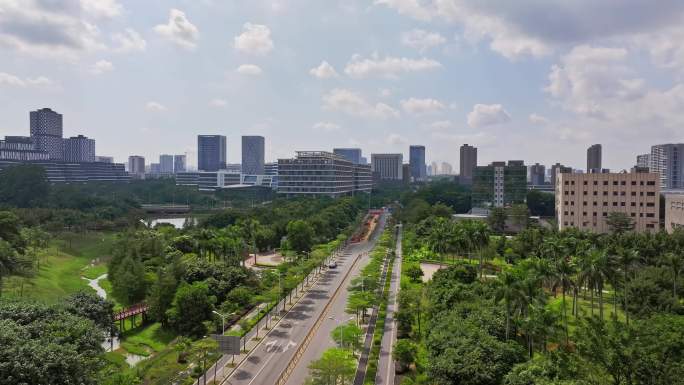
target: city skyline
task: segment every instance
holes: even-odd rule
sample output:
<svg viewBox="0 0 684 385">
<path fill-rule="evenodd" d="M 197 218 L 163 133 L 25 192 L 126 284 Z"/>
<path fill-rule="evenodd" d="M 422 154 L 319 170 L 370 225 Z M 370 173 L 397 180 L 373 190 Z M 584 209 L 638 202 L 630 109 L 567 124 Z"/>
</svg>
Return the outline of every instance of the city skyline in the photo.
<svg viewBox="0 0 684 385">
<path fill-rule="evenodd" d="M 649 143 L 680 143 L 682 79 L 678 70 L 684 61 L 677 35 L 684 12 L 684 5 L 671 1 L 654 9 L 645 1 L 613 4 L 610 15 L 591 2 L 557 4 L 553 1 L 534 7 L 514 7 L 494 1 L 484 5 L 462 0 L 416 2 L 412 8 L 397 0 L 353 1 L 335 4 L 296 4 L 289 1 L 256 1 L 238 5 L 222 2 L 160 2 L 154 6 L 138 2 L 112 0 L 85 7 L 84 2 L 66 1 L 70 7 L 50 7 L 41 2 L 28 0 L 19 7 L 6 5 L 6 18 L 0 19 L 0 55 L 0 99 L 7 112 L 0 115 L 2 135 L 18 135 L 26 130 L 23 112 L 49 105 L 64 115 L 64 137 L 82 134 L 99 141 L 98 152 L 122 162 L 133 152 L 152 159 L 163 153 L 188 153 L 188 160 L 196 158 L 191 139 L 204 131 L 228 136 L 228 163 L 238 163 L 241 135 L 268 136 L 267 161 L 289 156 L 295 150 L 361 147 L 365 153 L 401 153 L 408 159 L 408 144 L 419 143 L 430 149 L 427 163 L 446 161 L 459 167 L 454 149 L 466 142 L 479 147 L 482 165 L 498 159 L 526 158 L 530 163 L 583 165 L 586 145 L 603 143 L 605 168 L 620 169 L 631 167 L 634 155 L 646 151 L 636 139 L 648 128 Z M 35 27 L 44 28 L 56 39 L 47 39 L 32 28 L 11 28 L 11 23 L 29 19 L 33 14 L 55 21 Z M 568 17 L 557 23 L 539 23 L 545 14 L 555 14 L 560 6 Z M 305 32 L 287 21 L 294 19 L 309 20 Z M 340 41 L 332 50 L 328 41 Z"/>
</svg>

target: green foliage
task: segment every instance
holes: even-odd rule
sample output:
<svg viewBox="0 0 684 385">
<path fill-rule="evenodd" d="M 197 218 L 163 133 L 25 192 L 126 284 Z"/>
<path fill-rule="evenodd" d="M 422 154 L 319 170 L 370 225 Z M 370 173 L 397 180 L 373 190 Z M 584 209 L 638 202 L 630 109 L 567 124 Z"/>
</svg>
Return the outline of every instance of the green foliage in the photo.
<svg viewBox="0 0 684 385">
<path fill-rule="evenodd" d="M 349 349 L 353 352 L 361 349 L 363 332 L 355 323 L 348 323 L 346 324 L 341 324 L 331 331 L 331 338 L 337 343 L 338 347 Z"/>
<path fill-rule="evenodd" d="M 63 302 L 65 310 L 70 313 L 92 321 L 105 332 L 109 332 L 113 326 L 112 324 L 114 314 L 113 310 L 114 306 L 111 302 L 101 298 L 93 293 L 81 292 L 77 292 L 65 298 Z"/>
<path fill-rule="evenodd" d="M 147 284 L 144 266 L 138 259 L 133 256 L 127 256 L 112 270 L 110 280 L 112 284 L 114 297 L 124 305 L 132 305 L 140 301 L 145 298 L 147 288 Z"/>
<path fill-rule="evenodd" d="M 504 233 L 506 221 L 508 217 L 506 210 L 502 208 L 492 208 L 487 219 L 487 222 L 494 232 L 500 234 Z"/>
<path fill-rule="evenodd" d="M 409 366 L 415 362 L 417 353 L 417 347 L 414 343 L 407 339 L 399 339 L 395 344 L 392 354 L 393 358 L 399 365 L 399 370 L 402 372 L 406 370 Z"/>
<path fill-rule="evenodd" d="M 421 280 L 421 278 L 424 274 L 420 266 L 420 264 L 416 263 L 411 263 L 406 269 L 405 273 L 413 282 L 417 282 Z"/>
<path fill-rule="evenodd" d="M 49 186 L 44 168 L 39 166 L 31 165 L 14 165 L 16 166 L 7 167 L 0 171 L 0 206 L 4 205 L 24 208 L 37 206 L 46 201 L 49 193 Z"/>
<path fill-rule="evenodd" d="M 306 380 L 305 385 L 349 385 L 353 383 L 353 379 L 356 371 L 356 361 L 349 350 L 337 348 L 330 348 L 324 352 L 320 359 L 312 362 L 309 366 L 309 376 Z"/>
<path fill-rule="evenodd" d="M 313 228 L 308 223 L 303 220 L 296 220 L 287 224 L 287 242 L 289 247 L 296 252 L 310 251 L 313 240 Z"/>
<path fill-rule="evenodd" d="M 613 234 L 622 234 L 629 231 L 633 230 L 635 225 L 634 221 L 627 213 L 619 212 L 609 212 L 606 219 L 606 223 Z"/>
<path fill-rule="evenodd" d="M 538 190 L 530 190 L 527 194 L 527 206 L 532 216 L 549 217 L 555 217 L 555 195 L 552 193 L 543 192 Z"/>
<path fill-rule="evenodd" d="M 178 333 L 185 335 L 196 337 L 203 336 L 206 332 L 206 327 L 203 322 L 211 317 L 213 308 L 216 298 L 210 295 L 209 289 L 207 284 L 203 282 L 196 282 L 192 284 L 182 283 L 176 292 L 171 309 L 167 310 L 167 316 L 171 324 Z"/>
</svg>

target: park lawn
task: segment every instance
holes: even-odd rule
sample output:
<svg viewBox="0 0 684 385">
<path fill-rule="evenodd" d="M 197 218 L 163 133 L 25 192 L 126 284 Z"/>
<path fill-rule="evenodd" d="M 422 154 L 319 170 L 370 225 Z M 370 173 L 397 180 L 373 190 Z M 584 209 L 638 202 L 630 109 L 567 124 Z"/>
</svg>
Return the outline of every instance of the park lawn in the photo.
<svg viewBox="0 0 684 385">
<path fill-rule="evenodd" d="M 89 279 L 95 279 L 107 273 L 107 265 L 102 263 L 101 263 L 97 265 L 89 265 L 83 269 L 81 273 L 83 277 L 85 277 Z"/>
<path fill-rule="evenodd" d="M 143 327 L 137 328 L 124 332 L 121 346 L 130 353 L 147 356 L 154 352 L 159 352 L 165 349 L 170 342 L 176 337 L 175 333 L 161 328 L 161 323 L 156 323 Z"/>
<path fill-rule="evenodd" d="M 7 280 L 3 293 L 8 297 L 13 298 L 23 297 L 37 300 L 48 303 L 54 303 L 66 296 L 82 290 L 93 291 L 81 276 L 84 268 L 88 266 L 92 260 L 100 256 L 106 256 L 114 239 L 114 235 L 107 233 L 89 233 L 84 235 L 76 234 L 61 235 L 51 241 L 50 247 L 39 256 L 39 269 L 33 277 L 27 278 L 13 277 Z M 91 273 L 98 273 L 96 269 Z"/>
<path fill-rule="evenodd" d="M 580 293 L 577 300 L 578 306 L 578 317 L 572 316 L 572 295 L 566 295 L 566 308 L 568 320 L 568 330 L 571 337 L 582 319 L 590 318 L 591 312 L 591 302 L 589 298 L 585 299 Z M 560 294 L 556 298 L 550 296 L 547 306 L 559 314 L 559 325 L 562 325 L 562 298 Z M 604 309 L 604 319 L 609 320 L 613 313 L 612 294 L 608 293 L 604 295 L 603 311 Z M 618 319 L 621 323 L 625 321 L 625 314 L 618 303 L 617 314 Z M 594 297 L 594 316 L 599 317 L 599 305 L 598 298 Z"/>
</svg>

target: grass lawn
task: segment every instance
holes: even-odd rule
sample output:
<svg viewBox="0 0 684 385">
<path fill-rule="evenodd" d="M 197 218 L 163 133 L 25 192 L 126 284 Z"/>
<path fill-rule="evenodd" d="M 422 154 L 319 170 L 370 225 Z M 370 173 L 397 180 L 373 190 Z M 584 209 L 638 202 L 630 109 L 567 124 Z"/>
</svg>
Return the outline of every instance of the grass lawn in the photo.
<svg viewBox="0 0 684 385">
<path fill-rule="evenodd" d="M 81 290 L 92 290 L 81 276 L 87 266 L 95 259 L 99 258 L 103 260 L 107 258 L 114 238 L 114 234 L 102 233 L 89 233 L 84 235 L 78 234 L 61 235 L 52 240 L 49 248 L 40 257 L 39 269 L 34 277 L 28 278 L 22 278 L 14 277 L 7 280 L 2 294 L 11 298 L 25 297 L 49 303 L 54 303 L 66 296 Z M 101 265 L 87 270 L 89 277 L 98 273 L 103 274 L 103 267 L 106 272 L 106 266 Z"/>
<path fill-rule="evenodd" d="M 569 334 L 572 335 L 580 322 L 584 318 L 590 317 L 591 313 L 591 302 L 589 298 L 585 299 L 580 293 L 577 300 L 578 306 L 578 318 L 572 315 L 572 295 L 566 295 L 566 308 L 568 320 L 568 326 Z M 603 301 L 604 319 L 609 320 L 613 313 L 612 293 L 605 293 Z M 554 310 L 561 316 L 562 304 L 562 298 L 560 294 L 556 298 L 550 297 L 547 307 Z M 625 314 L 618 303 L 617 316 L 619 321 L 624 322 L 625 320 Z M 598 317 L 600 308 L 599 306 L 598 297 L 594 297 L 594 315 Z M 559 319 L 561 326 L 562 324 L 562 319 Z"/>
<path fill-rule="evenodd" d="M 175 333 L 162 329 L 160 323 L 155 323 L 148 326 L 127 331 L 123 333 L 123 339 L 121 346 L 128 352 L 144 356 L 148 356 L 154 352 L 159 352 L 165 349 L 168 344 L 176 337 Z"/>
</svg>

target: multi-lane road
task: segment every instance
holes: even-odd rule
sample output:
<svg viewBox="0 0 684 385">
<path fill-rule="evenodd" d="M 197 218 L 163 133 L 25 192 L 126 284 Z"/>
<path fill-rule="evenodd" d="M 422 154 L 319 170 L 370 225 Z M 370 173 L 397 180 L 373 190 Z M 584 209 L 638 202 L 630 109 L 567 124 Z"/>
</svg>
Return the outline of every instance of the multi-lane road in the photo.
<svg viewBox="0 0 684 385">
<path fill-rule="evenodd" d="M 383 214 L 370 240 L 354 244 L 350 244 L 337 259 L 337 268 L 327 270 L 317 282 L 281 320 L 264 339 L 232 373 L 224 383 L 232 385 L 252 385 L 275 384 L 295 355 L 295 353 L 319 319 L 325 317 L 291 372 L 287 384 L 299 385 L 303 383 L 308 372 L 307 367 L 310 362 L 319 358 L 325 349 L 333 345 L 329 332 L 336 326 L 336 322 L 326 317 L 332 317 L 344 321 L 350 317 L 344 311 L 347 294 L 346 288 L 351 278 L 355 276 L 367 261 L 367 254 L 374 246 L 384 227 L 386 218 Z M 328 314 L 321 315 L 327 306 Z"/>
</svg>

